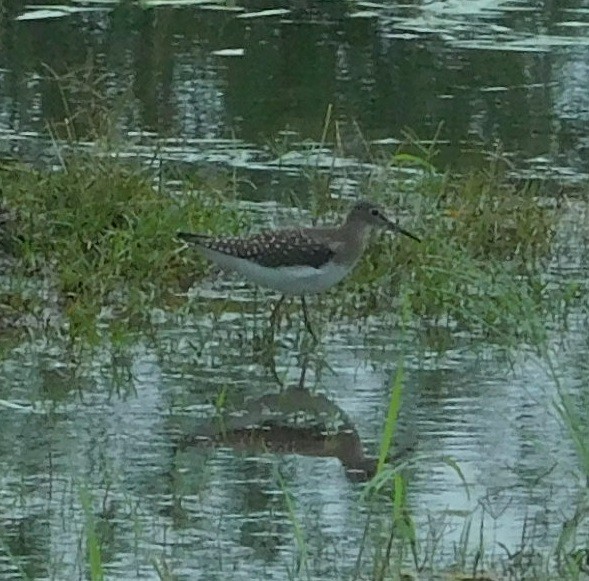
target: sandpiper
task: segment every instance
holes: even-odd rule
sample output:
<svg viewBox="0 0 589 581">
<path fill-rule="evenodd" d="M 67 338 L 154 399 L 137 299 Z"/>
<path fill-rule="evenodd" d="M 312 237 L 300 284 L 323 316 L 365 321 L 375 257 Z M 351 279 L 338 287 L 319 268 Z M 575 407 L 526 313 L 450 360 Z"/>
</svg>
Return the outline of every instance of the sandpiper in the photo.
<svg viewBox="0 0 589 581">
<path fill-rule="evenodd" d="M 237 272 L 255 284 L 282 292 L 282 296 L 275 307 L 271 317 L 273 324 L 280 305 L 287 295 L 300 295 L 302 302 L 305 324 L 311 335 L 316 338 L 309 323 L 304 295 L 324 292 L 339 282 L 351 272 L 364 250 L 369 232 L 373 227 L 400 233 L 419 242 L 419 238 L 386 217 L 381 207 L 370 201 L 363 200 L 355 203 L 344 222 L 338 227 L 320 227 L 272 230 L 265 231 L 246 237 L 224 236 L 213 236 L 202 234 L 179 232 L 178 236 L 181 240 L 196 245 L 203 255 L 225 270 Z"/>
</svg>

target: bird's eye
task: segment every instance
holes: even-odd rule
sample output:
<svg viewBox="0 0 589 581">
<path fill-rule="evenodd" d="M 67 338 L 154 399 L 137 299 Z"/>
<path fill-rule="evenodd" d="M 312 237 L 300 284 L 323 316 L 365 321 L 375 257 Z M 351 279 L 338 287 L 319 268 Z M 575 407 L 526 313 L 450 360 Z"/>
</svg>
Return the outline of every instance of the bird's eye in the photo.
<svg viewBox="0 0 589 581">
<path fill-rule="evenodd" d="M 371 211 L 371 215 L 374 216 L 378 216 L 379 214 L 379 210 L 375 208 L 374 207 Z"/>
</svg>

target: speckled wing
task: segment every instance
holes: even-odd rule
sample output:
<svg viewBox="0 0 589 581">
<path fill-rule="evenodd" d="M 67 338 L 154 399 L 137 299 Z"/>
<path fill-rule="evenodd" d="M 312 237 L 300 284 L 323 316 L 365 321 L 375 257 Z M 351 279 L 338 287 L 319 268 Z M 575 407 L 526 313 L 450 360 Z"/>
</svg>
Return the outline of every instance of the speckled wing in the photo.
<svg viewBox="0 0 589 581">
<path fill-rule="evenodd" d="M 266 231 L 246 238 L 236 237 L 212 237 L 204 235 L 184 233 L 178 233 L 178 237 L 183 240 L 220 253 L 252 261 L 263 267 L 296 266 L 308 266 L 319 268 L 330 260 L 335 253 L 325 242 L 313 238 L 301 230 L 281 230 L 279 231 Z"/>
</svg>

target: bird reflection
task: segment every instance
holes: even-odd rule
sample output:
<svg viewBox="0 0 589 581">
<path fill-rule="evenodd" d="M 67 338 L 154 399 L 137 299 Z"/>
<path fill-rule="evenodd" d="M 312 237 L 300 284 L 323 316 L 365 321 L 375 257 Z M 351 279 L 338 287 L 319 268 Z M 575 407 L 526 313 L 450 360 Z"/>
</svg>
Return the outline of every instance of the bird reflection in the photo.
<svg viewBox="0 0 589 581">
<path fill-rule="evenodd" d="M 183 436 L 179 447 L 196 446 L 227 446 L 237 450 L 252 453 L 269 452 L 277 454 L 295 454 L 318 457 L 334 457 L 339 459 L 348 478 L 353 481 L 366 481 L 375 475 L 377 467 L 377 458 L 365 454 L 363 445 L 354 424 L 341 408 L 322 394 L 311 393 L 308 389 L 299 385 L 285 389 L 282 393 L 266 395 L 248 402 L 239 412 L 211 419 L 191 428 L 190 433 Z M 393 453 L 388 460 L 395 461 L 407 454 L 412 446 L 406 445 Z"/>
</svg>

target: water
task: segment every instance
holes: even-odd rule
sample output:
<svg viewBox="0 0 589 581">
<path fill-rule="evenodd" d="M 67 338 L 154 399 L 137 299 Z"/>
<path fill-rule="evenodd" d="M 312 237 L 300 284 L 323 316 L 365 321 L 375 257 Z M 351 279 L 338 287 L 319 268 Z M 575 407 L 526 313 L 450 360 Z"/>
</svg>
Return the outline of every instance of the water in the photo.
<svg viewBox="0 0 589 581">
<path fill-rule="evenodd" d="M 50 8 L 6 2 L 0 28 L 0 125 L 3 155 L 19 155 L 40 165 L 53 158 L 50 141 L 40 135 L 48 125 L 62 136 L 64 107 L 57 76 L 71 108 L 92 101 L 95 115 L 78 118 L 72 131 L 87 141 L 104 121 L 100 111 L 121 102 L 120 116 L 110 132 L 133 141 L 127 155 L 149 158 L 157 142 L 163 162 L 183 168 L 233 168 L 252 181 L 249 204 L 264 221 L 289 222 L 282 203 L 301 186 L 306 166 L 332 168 L 332 147 L 307 154 L 306 143 L 318 143 L 329 106 L 340 140 L 332 185 L 333 194 L 355 196 L 358 176 L 371 170 L 363 138 L 390 153 L 409 127 L 427 144 L 440 128 L 437 163 L 460 169 L 481 163 L 481 151 L 506 150 L 518 176 L 538 176 L 570 189 L 587 179 L 589 103 L 587 81 L 589 6 L 584 2 L 548 3 L 495 1 L 390 4 L 262 3 L 255 10 L 284 9 L 261 17 L 223 5 L 76 3 Z M 82 361 L 59 339 L 8 346 L 2 363 L 0 465 L 0 569 L 2 578 L 75 579 L 87 576 L 85 501 L 90 503 L 109 579 L 157 578 L 154 563 L 183 579 L 289 579 L 301 564 L 295 529 L 303 530 L 309 578 L 344 579 L 352 576 L 369 509 L 360 497 L 363 489 L 336 458 L 320 455 L 318 445 L 289 454 L 237 450 L 220 442 L 176 450 L 177 436 L 208 424 L 222 392 L 238 410 L 278 391 L 274 377 L 254 356 L 251 337 L 264 323 L 265 295 L 215 278 L 204 301 L 230 293 L 237 297 L 235 311 L 221 317 L 157 318 L 149 335 L 135 335 L 124 347 L 106 344 Z M 412 446 L 408 501 L 424 548 L 428 533 L 445 539 L 431 559 L 443 568 L 460 561 L 453 547 L 471 521 L 470 552 L 477 546 L 482 518 L 486 552 L 500 558 L 519 549 L 540 553 L 552 547 L 565 519 L 570 518 L 584 487 L 573 446 L 555 411 L 556 384 L 545 363 L 524 346 L 508 361 L 499 347 L 456 333 L 443 353 L 426 347 L 417 330 L 403 331 L 375 318 L 359 326 L 346 318 L 329 321 L 314 313 L 327 326 L 319 355 L 332 370 L 310 366 L 304 385 L 328 398 L 330 409 L 345 412 L 368 454 L 377 454 L 392 379 L 402 361 L 405 375 L 401 421 L 404 437 Z M 566 339 L 554 337 L 551 351 L 561 385 L 582 406 L 587 399 L 588 372 L 582 312 L 574 314 Z M 586 208 L 583 200 L 571 204 L 561 226 L 570 250 L 552 261 L 550 278 L 586 281 Z M 297 384 L 302 369 L 294 327 L 285 330 L 275 363 L 289 384 Z M 386 540 L 389 505 L 379 500 L 361 570 L 370 575 L 372 549 Z M 457 461 L 468 487 L 443 457 Z"/>
</svg>

